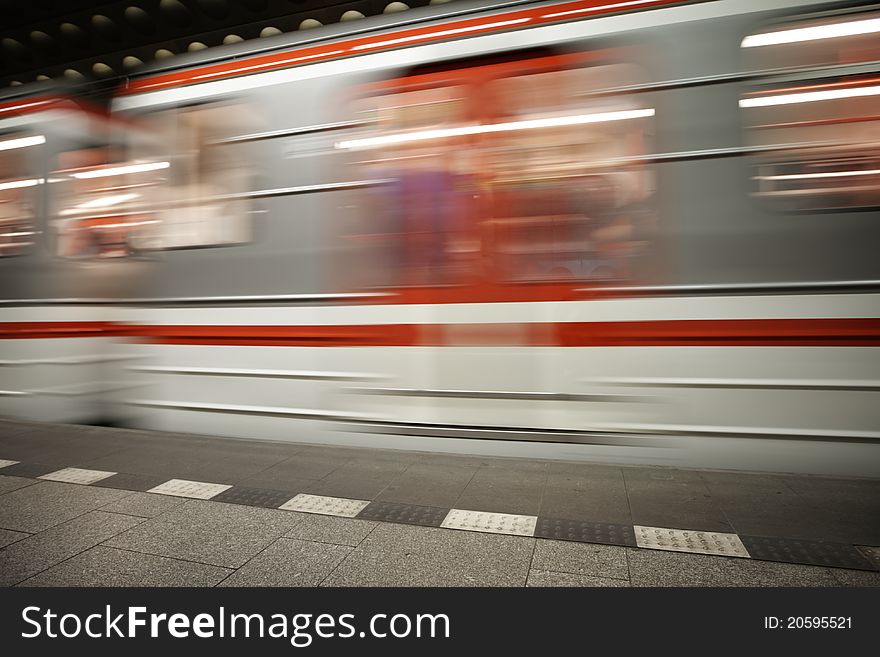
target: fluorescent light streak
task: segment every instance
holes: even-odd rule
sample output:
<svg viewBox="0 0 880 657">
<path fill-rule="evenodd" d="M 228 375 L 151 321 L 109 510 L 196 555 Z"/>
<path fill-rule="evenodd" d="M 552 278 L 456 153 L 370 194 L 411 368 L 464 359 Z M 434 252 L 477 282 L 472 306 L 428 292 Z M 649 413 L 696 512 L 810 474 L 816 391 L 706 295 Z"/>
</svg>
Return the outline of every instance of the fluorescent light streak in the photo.
<svg viewBox="0 0 880 657">
<path fill-rule="evenodd" d="M 28 147 L 45 143 L 46 139 L 43 135 L 35 135 L 37 136 L 25 137 L 2 141 L 0 141 L 0 150 L 7 150 Z"/>
<path fill-rule="evenodd" d="M 742 48 L 765 46 L 833 38 L 861 35 L 880 32 L 880 18 L 862 20 L 810 27 L 792 29 L 760 34 L 751 35 L 744 38 L 741 44 Z"/>
<path fill-rule="evenodd" d="M 365 148 L 452 137 L 530 129 L 567 126 L 650 117 L 654 115 L 655 109 L 631 110 L 535 119 L 495 124 L 462 126 L 453 128 L 438 129 L 386 135 L 340 142 L 336 144 L 336 149 L 350 149 Z"/>
<path fill-rule="evenodd" d="M 812 102 L 858 97 L 880 95 L 880 86 L 873 86 L 869 87 L 858 87 L 847 89 L 840 89 L 771 96 L 763 97 L 747 98 L 739 100 L 739 106 L 743 108 Z"/>
<path fill-rule="evenodd" d="M 542 18 L 552 18 L 587 13 L 594 13 L 609 9 L 613 9 L 634 6 L 649 3 L 657 2 L 657 0 L 632 0 L 630 1 L 617 3 L 595 7 L 584 8 L 542 15 Z"/>
<path fill-rule="evenodd" d="M 354 46 L 349 50 L 353 51 L 372 49 L 431 38 L 435 38 L 456 35 L 465 33 L 513 25 L 531 21 L 531 17 L 515 19 L 452 29 L 444 30 L 433 32 L 428 35 L 421 34 L 391 39 Z"/>
<path fill-rule="evenodd" d="M 33 231 L 21 231 L 19 232 L 12 232 L 0 233 L 0 237 L 20 237 L 31 236 L 37 233 Z M 1 246 L 10 246 L 8 245 L 0 245 Z"/>
<path fill-rule="evenodd" d="M 0 113 L 9 112 L 15 113 L 30 108 L 51 103 L 54 101 L 50 99 L 42 99 L 44 100 L 39 100 L 6 107 L 0 108 Z"/>
<path fill-rule="evenodd" d="M 160 222 L 157 220 L 144 220 L 146 221 L 130 222 L 126 222 L 107 224 L 102 224 L 94 228 L 100 229 L 111 228 L 126 228 L 142 226 L 152 224 L 156 224 Z"/>
<path fill-rule="evenodd" d="M 872 170 L 854 170 L 831 172 L 812 173 L 800 174 L 787 174 L 764 176 L 755 176 L 756 179 L 763 180 L 788 180 L 807 179 L 824 178 L 847 177 L 873 175 L 880 175 L 880 169 Z"/>
<path fill-rule="evenodd" d="M 169 168 L 171 163 L 166 161 L 164 162 L 156 162 L 140 164 L 135 164 L 103 169 L 89 171 L 70 173 L 72 177 L 80 179 L 87 179 L 145 172 Z"/>
<path fill-rule="evenodd" d="M 134 193 L 127 193 L 97 198 L 79 204 L 75 209 L 89 209 L 107 207 L 119 204 L 140 197 L 140 194 Z"/>
<path fill-rule="evenodd" d="M 33 179 L 27 179 L 3 182 L 0 182 L 0 191 L 5 190 L 23 188 L 35 186 L 45 182 L 44 178 L 37 178 Z"/>
</svg>

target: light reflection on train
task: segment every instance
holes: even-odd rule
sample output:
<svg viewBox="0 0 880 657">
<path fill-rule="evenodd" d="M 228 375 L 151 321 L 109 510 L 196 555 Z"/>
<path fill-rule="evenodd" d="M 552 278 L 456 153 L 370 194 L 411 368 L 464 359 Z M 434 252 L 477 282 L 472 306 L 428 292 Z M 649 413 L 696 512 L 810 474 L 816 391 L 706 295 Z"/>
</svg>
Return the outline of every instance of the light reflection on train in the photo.
<svg viewBox="0 0 880 657">
<path fill-rule="evenodd" d="M 1 412 L 14 417 L 87 422 L 110 420 L 138 427 L 245 437 L 553 458 L 880 476 L 878 264 L 880 181 L 880 82 L 877 10 L 755 2 L 679 3 L 667 10 L 595 17 L 596 4 L 583 1 L 459 17 L 451 9 L 426 9 L 427 27 L 393 32 L 406 49 L 390 51 L 382 18 L 370 37 L 337 36 L 326 45 L 300 47 L 282 37 L 277 55 L 248 55 L 246 43 L 228 49 L 228 60 L 146 72 L 119 92 L 109 117 L 40 90 L 0 105 L 0 131 L 0 247 L 4 302 Z M 464 40 L 438 42 L 433 34 L 480 28 L 481 34 Z M 505 33 L 499 13 L 529 28 Z M 286 67 L 292 52 L 311 58 L 309 66 Z M 583 20 L 558 23 L 567 6 Z"/>
</svg>

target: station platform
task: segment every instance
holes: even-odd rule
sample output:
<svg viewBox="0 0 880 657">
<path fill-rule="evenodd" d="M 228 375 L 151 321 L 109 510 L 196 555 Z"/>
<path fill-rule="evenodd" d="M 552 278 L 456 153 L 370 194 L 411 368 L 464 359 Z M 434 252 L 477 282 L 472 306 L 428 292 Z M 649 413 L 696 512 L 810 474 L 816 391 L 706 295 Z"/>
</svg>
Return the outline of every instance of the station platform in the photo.
<svg viewBox="0 0 880 657">
<path fill-rule="evenodd" d="M 880 480 L 509 459 L 245 440 L 100 427 L 0 420 L 0 584 L 7 586 L 844 586 L 880 586 Z"/>
</svg>

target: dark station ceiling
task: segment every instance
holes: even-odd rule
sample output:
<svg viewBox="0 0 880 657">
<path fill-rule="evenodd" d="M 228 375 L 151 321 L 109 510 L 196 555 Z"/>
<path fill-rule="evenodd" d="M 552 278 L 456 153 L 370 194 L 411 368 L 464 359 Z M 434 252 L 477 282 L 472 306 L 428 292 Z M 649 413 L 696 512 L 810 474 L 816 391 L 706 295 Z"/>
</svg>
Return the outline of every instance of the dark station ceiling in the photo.
<svg viewBox="0 0 880 657">
<path fill-rule="evenodd" d="M 441 4 L 450 0 L 359 0 L 344 2 L 337 0 L 127 0 L 119 1 L 81 0 L 0 0 L 0 88 L 46 79 L 89 80 L 109 83 L 135 70 L 142 64 L 223 44 L 309 29 L 384 13 L 391 13 L 429 4 Z"/>
</svg>

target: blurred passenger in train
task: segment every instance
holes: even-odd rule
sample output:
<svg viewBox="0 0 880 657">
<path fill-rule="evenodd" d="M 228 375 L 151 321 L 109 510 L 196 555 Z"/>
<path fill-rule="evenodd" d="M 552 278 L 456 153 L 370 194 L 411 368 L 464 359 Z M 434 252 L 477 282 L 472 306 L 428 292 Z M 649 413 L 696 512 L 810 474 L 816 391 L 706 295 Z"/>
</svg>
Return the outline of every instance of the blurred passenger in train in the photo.
<svg viewBox="0 0 880 657">
<path fill-rule="evenodd" d="M 460 125 L 462 118 L 462 101 L 446 89 L 430 89 L 380 97 L 376 110 L 378 134 L 412 136 L 412 140 L 363 151 L 361 162 L 372 177 L 390 181 L 370 194 L 371 210 L 367 214 L 369 224 L 361 228 L 363 237 L 372 235 L 372 240 L 384 242 L 385 264 L 393 269 L 392 277 L 398 285 L 433 285 L 454 282 L 462 270 L 455 257 L 462 252 L 463 223 L 467 213 L 462 195 L 467 187 L 466 174 L 461 168 L 459 149 L 466 145 L 462 137 L 419 138 L 425 131 Z"/>
</svg>

